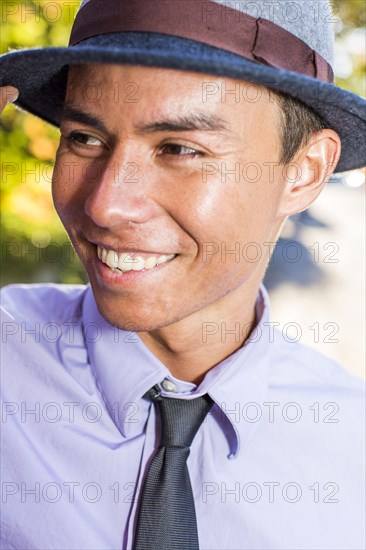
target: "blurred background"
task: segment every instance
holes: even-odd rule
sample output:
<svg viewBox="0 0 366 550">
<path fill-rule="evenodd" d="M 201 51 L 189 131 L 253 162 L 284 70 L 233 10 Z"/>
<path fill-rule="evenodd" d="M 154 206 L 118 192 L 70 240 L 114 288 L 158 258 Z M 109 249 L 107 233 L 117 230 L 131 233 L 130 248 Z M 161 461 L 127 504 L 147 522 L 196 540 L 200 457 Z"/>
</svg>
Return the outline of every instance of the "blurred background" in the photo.
<svg viewBox="0 0 366 550">
<path fill-rule="evenodd" d="M 316 203 L 308 210 L 290 219 L 276 248 L 265 279 L 265 284 L 270 293 L 272 306 L 272 320 L 283 333 L 285 338 L 298 340 L 317 349 L 341 363 L 354 374 L 365 378 L 365 226 L 365 169 L 333 177 Z M 83 269 L 71 247 L 54 210 L 50 191 L 53 165 L 59 137 L 58 129 L 9 105 L 0 121 L 0 133 L 2 156 L 1 191 L 1 284 L 44 282 L 69 283 L 87 282 Z M 13 48 L 44 46 L 63 46 L 67 44 L 72 23 L 79 4 L 78 0 L 51 2 L 47 0 L 27 1 L 2 2 L 1 54 Z M 362 0 L 333 0 L 336 37 L 336 56 L 335 69 L 337 84 L 365 98 L 366 52 L 365 30 L 366 24 L 366 3 Z"/>
</svg>

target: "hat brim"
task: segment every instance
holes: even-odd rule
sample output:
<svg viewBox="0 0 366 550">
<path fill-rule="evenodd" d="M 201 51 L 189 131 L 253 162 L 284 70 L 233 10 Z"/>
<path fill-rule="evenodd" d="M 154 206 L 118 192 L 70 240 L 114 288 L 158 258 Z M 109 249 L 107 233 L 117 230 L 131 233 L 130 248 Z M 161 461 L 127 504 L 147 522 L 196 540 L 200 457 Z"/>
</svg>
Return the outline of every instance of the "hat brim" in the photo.
<svg viewBox="0 0 366 550">
<path fill-rule="evenodd" d="M 366 164 L 366 101 L 352 93 L 330 84 L 297 73 L 279 69 L 253 62 L 232 53 L 187 39 L 152 33 L 134 32 L 136 33 L 114 33 L 91 38 L 71 47 L 17 50 L 0 56 L 0 86 L 11 85 L 17 87 L 20 93 L 16 104 L 21 108 L 58 127 L 65 96 L 68 66 L 87 63 L 119 64 L 166 68 L 201 73 L 218 77 L 224 77 L 247 81 L 267 87 L 275 91 L 286 93 L 300 100 L 312 108 L 323 118 L 327 125 L 339 134 L 342 142 L 342 153 L 335 172 L 341 172 L 362 167 Z"/>
</svg>

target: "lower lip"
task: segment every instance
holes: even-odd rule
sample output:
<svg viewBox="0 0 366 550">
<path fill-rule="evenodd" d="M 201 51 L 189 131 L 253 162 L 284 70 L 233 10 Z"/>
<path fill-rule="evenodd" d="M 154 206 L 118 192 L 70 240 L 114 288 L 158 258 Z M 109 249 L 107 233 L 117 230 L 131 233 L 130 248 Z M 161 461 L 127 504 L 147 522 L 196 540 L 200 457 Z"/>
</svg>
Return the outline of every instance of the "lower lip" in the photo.
<svg viewBox="0 0 366 550">
<path fill-rule="evenodd" d="M 100 259 L 96 258 L 95 266 L 98 278 L 105 284 L 119 286 L 137 283 L 141 280 L 158 275 L 164 268 L 172 263 L 175 259 L 175 258 L 167 262 L 158 265 L 151 269 L 138 271 L 133 270 L 126 272 L 114 272 L 106 265 Z"/>
</svg>

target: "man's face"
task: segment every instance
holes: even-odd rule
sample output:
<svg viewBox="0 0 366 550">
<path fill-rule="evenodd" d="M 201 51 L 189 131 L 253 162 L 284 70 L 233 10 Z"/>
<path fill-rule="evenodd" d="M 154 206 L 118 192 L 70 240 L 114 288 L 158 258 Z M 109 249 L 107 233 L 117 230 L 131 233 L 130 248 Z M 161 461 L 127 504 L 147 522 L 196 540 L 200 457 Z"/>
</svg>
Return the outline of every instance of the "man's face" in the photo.
<svg viewBox="0 0 366 550">
<path fill-rule="evenodd" d="M 163 69 L 106 65 L 71 67 L 53 182 L 53 193 L 56 209 L 87 271 L 99 309 L 106 319 L 114 325 L 135 330 L 150 330 L 171 324 L 195 314 L 210 320 L 210 314 L 225 316 L 225 311 L 234 306 L 248 288 L 258 286 L 269 258 L 270 243 L 274 243 L 283 220 L 279 210 L 285 181 L 279 166 L 280 144 L 278 132 L 278 107 L 268 91 L 228 79 Z M 237 94 L 227 93 L 236 88 Z"/>
</svg>

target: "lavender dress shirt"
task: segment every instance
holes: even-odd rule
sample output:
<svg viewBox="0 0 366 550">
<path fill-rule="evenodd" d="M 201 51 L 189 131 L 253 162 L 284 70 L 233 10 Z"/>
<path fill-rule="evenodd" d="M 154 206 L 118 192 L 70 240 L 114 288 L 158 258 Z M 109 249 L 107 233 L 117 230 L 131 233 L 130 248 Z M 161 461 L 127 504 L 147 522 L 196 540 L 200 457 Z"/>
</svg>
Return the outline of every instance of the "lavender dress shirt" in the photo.
<svg viewBox="0 0 366 550">
<path fill-rule="evenodd" d="M 245 345 L 210 371 L 199 386 L 172 378 L 166 367 L 150 352 L 137 335 L 111 327 L 99 314 L 90 286 L 16 285 L 5 288 L 2 293 L 2 479 L 1 549 L 93 550 L 130 549 L 133 542 L 138 496 L 147 467 L 159 439 L 159 428 L 154 409 L 142 396 L 153 385 L 160 384 L 164 395 L 190 399 L 207 392 L 216 403 L 193 441 L 188 465 L 194 494 L 201 550 L 312 550 L 355 550 L 364 548 L 364 401 L 363 384 L 332 361 L 275 330 L 269 319 L 268 296 L 262 286 L 256 304 L 257 326 Z"/>
</svg>

